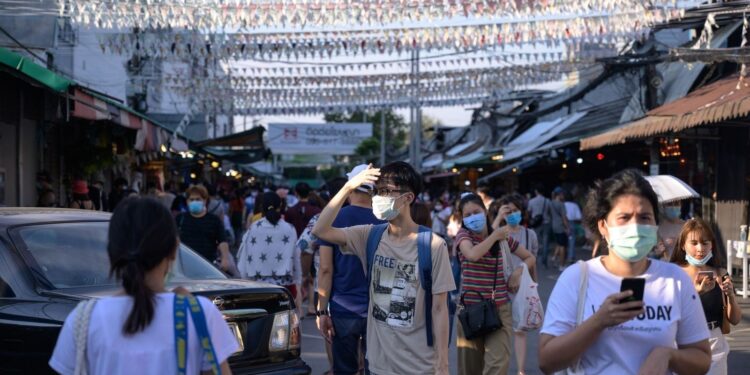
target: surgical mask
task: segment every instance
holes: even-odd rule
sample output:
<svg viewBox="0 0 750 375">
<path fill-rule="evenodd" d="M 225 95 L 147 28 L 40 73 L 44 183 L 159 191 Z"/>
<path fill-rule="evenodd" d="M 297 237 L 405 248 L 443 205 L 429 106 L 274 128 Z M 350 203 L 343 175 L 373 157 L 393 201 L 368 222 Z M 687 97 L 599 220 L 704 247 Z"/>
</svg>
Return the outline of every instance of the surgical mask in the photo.
<svg viewBox="0 0 750 375">
<path fill-rule="evenodd" d="M 198 214 L 202 212 L 204 208 L 204 202 L 202 201 L 192 201 L 188 202 L 188 208 L 190 213 L 193 214 Z"/>
<path fill-rule="evenodd" d="M 476 233 L 481 232 L 485 228 L 486 224 L 486 215 L 483 213 L 478 213 L 467 217 L 463 218 L 463 222 L 466 227 L 470 230 Z"/>
<path fill-rule="evenodd" d="M 702 266 L 707 264 L 713 256 L 713 252 L 709 252 L 703 259 L 697 259 L 693 257 L 686 253 L 685 258 L 686 261 L 690 264 L 694 266 Z"/>
<path fill-rule="evenodd" d="M 506 223 L 510 226 L 514 227 L 519 225 L 522 219 L 522 216 L 520 211 L 516 211 L 506 216 Z"/>
<path fill-rule="evenodd" d="M 434 210 L 437 212 L 439 212 L 443 210 L 443 206 L 441 204 L 437 204 L 436 206 L 435 204 Z"/>
<path fill-rule="evenodd" d="M 657 235 L 658 227 L 653 225 L 631 224 L 614 227 L 607 226 L 609 234 L 609 248 L 620 258 L 631 263 L 639 261 L 647 256 L 657 243 Z"/>
<path fill-rule="evenodd" d="M 376 196 L 372 198 L 372 207 L 374 216 L 378 219 L 381 220 L 389 221 L 394 219 L 398 216 L 399 212 L 395 205 L 396 200 L 403 196 L 395 197 L 385 197 L 376 195 Z"/>
<path fill-rule="evenodd" d="M 665 216 L 668 218 L 673 220 L 679 218 L 681 213 L 681 208 L 672 206 L 670 207 L 666 207 L 665 210 Z"/>
</svg>

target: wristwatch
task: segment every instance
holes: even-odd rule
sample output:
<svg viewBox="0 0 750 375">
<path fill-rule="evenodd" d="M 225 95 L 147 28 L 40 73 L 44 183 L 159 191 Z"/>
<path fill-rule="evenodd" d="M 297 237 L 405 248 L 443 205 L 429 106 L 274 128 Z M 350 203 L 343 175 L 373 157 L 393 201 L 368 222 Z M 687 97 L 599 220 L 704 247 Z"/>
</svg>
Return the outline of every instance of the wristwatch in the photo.
<svg viewBox="0 0 750 375">
<path fill-rule="evenodd" d="M 317 317 L 324 316 L 330 316 L 330 314 L 328 310 L 319 310 L 315 313 Z"/>
</svg>

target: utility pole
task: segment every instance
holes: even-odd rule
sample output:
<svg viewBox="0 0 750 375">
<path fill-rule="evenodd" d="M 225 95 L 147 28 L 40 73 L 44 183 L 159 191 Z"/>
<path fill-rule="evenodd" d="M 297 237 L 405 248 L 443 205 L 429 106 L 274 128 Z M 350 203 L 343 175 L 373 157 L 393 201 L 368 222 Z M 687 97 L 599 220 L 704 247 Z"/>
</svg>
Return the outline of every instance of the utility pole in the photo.
<svg viewBox="0 0 750 375">
<path fill-rule="evenodd" d="M 419 49 L 415 48 L 412 52 L 411 63 L 412 85 L 412 103 L 410 113 L 411 132 L 410 143 L 410 163 L 417 171 L 421 171 L 421 164 L 422 160 L 421 155 L 421 120 L 420 95 L 419 60 Z"/>
<path fill-rule="evenodd" d="M 380 133 L 381 131 L 380 138 L 380 167 L 384 166 L 386 162 L 386 156 L 385 149 L 386 151 L 385 142 L 386 138 L 385 135 L 386 131 L 385 120 L 385 108 L 381 108 L 381 112 L 380 121 L 381 119 L 380 128 Z"/>
</svg>

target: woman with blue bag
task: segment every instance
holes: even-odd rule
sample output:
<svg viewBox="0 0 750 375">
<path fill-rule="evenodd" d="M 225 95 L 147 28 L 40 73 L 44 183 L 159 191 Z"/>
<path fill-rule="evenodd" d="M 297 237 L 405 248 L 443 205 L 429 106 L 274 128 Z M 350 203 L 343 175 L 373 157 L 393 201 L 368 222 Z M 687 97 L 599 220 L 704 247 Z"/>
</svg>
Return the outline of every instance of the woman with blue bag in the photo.
<svg viewBox="0 0 750 375">
<path fill-rule="evenodd" d="M 165 289 L 165 279 L 175 259 L 179 242 L 175 223 L 169 211 L 157 200 L 133 197 L 121 202 L 111 217 L 109 229 L 108 250 L 112 275 L 122 281 L 123 291 L 113 296 L 81 302 L 65 321 L 49 364 L 53 369 L 62 374 L 196 374 L 201 373 L 232 374 L 226 359 L 240 347 L 218 309 L 206 298 L 170 292 Z"/>
</svg>

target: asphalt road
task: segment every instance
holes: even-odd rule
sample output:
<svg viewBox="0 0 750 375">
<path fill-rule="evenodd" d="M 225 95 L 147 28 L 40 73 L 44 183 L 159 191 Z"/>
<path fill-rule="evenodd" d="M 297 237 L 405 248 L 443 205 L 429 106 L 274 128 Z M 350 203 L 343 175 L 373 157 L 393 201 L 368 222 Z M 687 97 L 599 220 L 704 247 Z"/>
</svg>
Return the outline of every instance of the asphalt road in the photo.
<svg viewBox="0 0 750 375">
<path fill-rule="evenodd" d="M 324 339 L 320 335 L 315 324 L 315 320 L 311 317 L 303 320 L 301 324 L 302 330 L 302 357 L 307 364 L 311 366 L 312 370 L 312 375 L 319 375 L 323 374 L 330 368 L 325 351 Z M 528 333 L 527 342 L 526 374 L 541 374 L 538 368 L 537 351 L 538 353 L 538 331 Z M 546 270 L 542 267 L 539 271 L 540 281 L 539 289 L 541 298 L 545 306 L 554 285 L 560 272 L 556 269 L 551 268 Z M 457 375 L 456 360 L 455 330 L 454 329 L 449 355 L 451 374 Z M 515 357 L 512 358 L 509 374 L 517 374 L 517 368 Z"/>
</svg>

